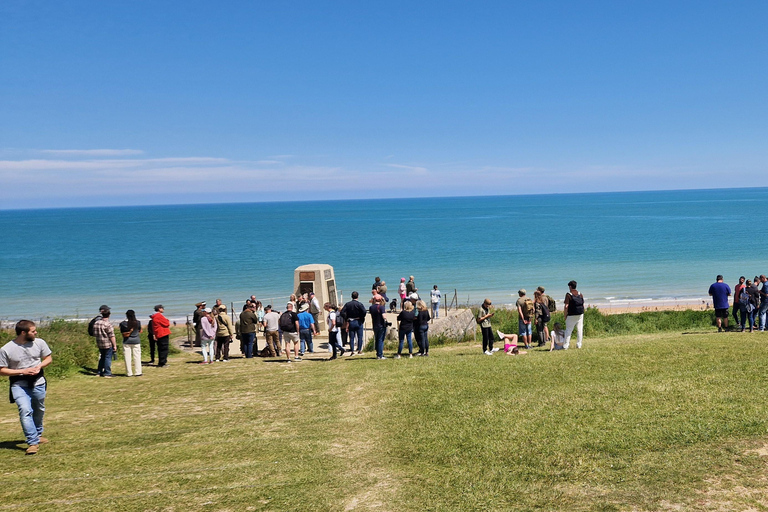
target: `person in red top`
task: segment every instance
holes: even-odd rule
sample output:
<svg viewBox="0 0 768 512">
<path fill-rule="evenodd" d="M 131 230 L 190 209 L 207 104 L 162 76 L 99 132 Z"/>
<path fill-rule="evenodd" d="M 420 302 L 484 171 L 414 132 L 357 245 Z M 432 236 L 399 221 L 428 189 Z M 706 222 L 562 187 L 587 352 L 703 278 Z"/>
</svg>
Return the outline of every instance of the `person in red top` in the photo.
<svg viewBox="0 0 768 512">
<path fill-rule="evenodd" d="M 151 316 L 154 333 L 156 339 L 158 354 L 158 367 L 164 367 L 168 366 L 167 359 L 169 349 L 170 325 L 170 321 L 163 315 L 164 309 L 163 305 L 158 305 L 153 309 L 157 312 Z"/>
<path fill-rule="evenodd" d="M 739 313 L 740 309 L 739 304 L 739 295 L 741 291 L 745 286 L 745 276 L 740 276 L 738 284 L 734 288 L 733 303 L 732 310 L 732 314 L 736 322 L 736 325 L 741 325 L 739 317 Z"/>
</svg>

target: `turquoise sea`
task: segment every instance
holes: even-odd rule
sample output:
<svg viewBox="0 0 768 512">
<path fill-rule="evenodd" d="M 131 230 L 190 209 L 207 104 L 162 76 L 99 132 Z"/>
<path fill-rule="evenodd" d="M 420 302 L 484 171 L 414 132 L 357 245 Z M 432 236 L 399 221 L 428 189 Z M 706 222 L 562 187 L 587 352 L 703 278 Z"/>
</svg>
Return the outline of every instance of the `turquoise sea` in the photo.
<svg viewBox="0 0 768 512">
<path fill-rule="evenodd" d="M 446 198 L 364 200 L 23 210 L 0 210 L 0 226 L 7 242 L 0 256 L 0 320 L 57 316 L 85 318 L 95 315 L 100 304 L 107 303 L 119 314 L 132 307 L 145 318 L 155 303 L 164 303 L 168 316 L 180 318 L 192 311 L 194 302 L 219 298 L 239 305 L 250 294 L 279 305 L 291 292 L 295 267 L 311 263 L 328 263 L 335 268 L 338 287 L 346 300 L 353 289 L 368 292 L 375 276 L 381 276 L 394 291 L 400 278 L 413 274 L 421 293 L 437 284 L 446 299 L 456 294 L 459 303 L 479 303 L 487 295 L 497 304 L 513 302 L 516 290 L 543 285 L 559 302 L 569 280 L 576 279 L 588 302 L 595 304 L 648 304 L 673 301 L 696 302 L 707 300 L 707 288 L 719 272 L 733 285 L 739 277 L 767 273 L 768 188 L 742 189 Z"/>
</svg>

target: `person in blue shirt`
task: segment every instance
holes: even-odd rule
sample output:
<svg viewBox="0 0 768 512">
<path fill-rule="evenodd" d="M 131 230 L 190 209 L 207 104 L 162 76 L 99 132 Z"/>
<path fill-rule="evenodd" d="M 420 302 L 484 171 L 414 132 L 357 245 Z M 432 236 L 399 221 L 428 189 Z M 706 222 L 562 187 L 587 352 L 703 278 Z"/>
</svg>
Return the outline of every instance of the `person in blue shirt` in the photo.
<svg viewBox="0 0 768 512">
<path fill-rule="evenodd" d="M 300 348 L 300 356 L 304 355 L 306 348 L 309 353 L 314 353 L 312 336 L 317 334 L 315 323 L 313 316 L 308 312 L 309 308 L 309 304 L 303 303 L 300 308 L 298 316 L 299 324 Z"/>
<path fill-rule="evenodd" d="M 715 310 L 716 322 L 718 328 L 718 332 L 723 332 L 724 330 L 728 330 L 729 297 L 731 296 L 731 290 L 729 286 L 723 282 L 723 275 L 716 275 L 716 282 L 711 285 L 708 294 L 713 297 L 713 305 Z"/>
</svg>

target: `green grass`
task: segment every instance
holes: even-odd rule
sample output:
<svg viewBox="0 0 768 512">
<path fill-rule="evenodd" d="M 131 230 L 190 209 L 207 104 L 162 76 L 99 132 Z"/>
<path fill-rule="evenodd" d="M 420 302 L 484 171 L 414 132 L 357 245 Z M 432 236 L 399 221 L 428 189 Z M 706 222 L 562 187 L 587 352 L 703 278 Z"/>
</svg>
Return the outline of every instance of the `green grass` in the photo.
<svg viewBox="0 0 768 512">
<path fill-rule="evenodd" d="M 25 457 L 15 407 L 6 404 L 0 425 L 0 462 L 4 468 L 1 510 L 394 510 L 767 510 L 766 458 L 754 450 L 768 447 L 768 406 L 763 398 L 768 380 L 768 334 L 671 333 L 585 338 L 584 349 L 551 353 L 535 349 L 525 356 L 484 356 L 476 344 L 464 343 L 431 350 L 430 358 L 377 361 L 369 357 L 287 364 L 256 359 L 200 366 L 198 355 L 184 353 L 173 357 L 169 369 L 145 368 L 145 377 L 104 379 L 82 375 L 50 382 L 45 433 L 53 441 L 34 457 Z"/>
</svg>

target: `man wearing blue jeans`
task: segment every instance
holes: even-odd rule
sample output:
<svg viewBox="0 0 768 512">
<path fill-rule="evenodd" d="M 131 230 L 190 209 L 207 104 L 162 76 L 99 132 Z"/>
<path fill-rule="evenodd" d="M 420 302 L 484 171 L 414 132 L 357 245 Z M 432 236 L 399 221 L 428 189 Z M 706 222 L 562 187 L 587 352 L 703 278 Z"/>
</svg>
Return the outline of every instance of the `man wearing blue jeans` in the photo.
<svg viewBox="0 0 768 512">
<path fill-rule="evenodd" d="M 768 278 L 764 275 L 760 275 L 760 281 L 762 285 L 760 292 L 760 303 L 758 311 L 759 325 L 759 330 L 764 331 L 766 327 L 766 318 L 768 311 Z"/>
<path fill-rule="evenodd" d="M 112 376 L 111 367 L 113 355 L 116 351 L 116 340 L 113 327 L 110 320 L 111 311 L 108 307 L 102 306 L 101 311 L 102 317 L 94 323 L 94 334 L 100 354 L 100 358 L 98 364 L 98 373 L 100 377 L 111 378 Z"/>
<path fill-rule="evenodd" d="M 45 407 L 46 385 L 43 368 L 49 365 L 52 360 L 51 351 L 45 341 L 36 337 L 37 331 L 34 322 L 27 320 L 20 320 L 15 327 L 17 337 L 0 348 L 0 375 L 10 376 L 10 389 L 11 403 L 16 402 L 19 412 L 20 421 L 28 446 L 25 454 L 33 455 L 38 453 L 39 445 L 49 441 L 42 436 Z"/>
<path fill-rule="evenodd" d="M 341 311 L 342 315 L 346 320 L 346 329 L 349 334 L 349 342 L 351 353 L 350 355 L 354 355 L 354 342 L 357 337 L 357 354 L 363 354 L 364 321 L 367 312 L 365 307 L 358 299 L 359 295 L 357 291 L 353 291 L 351 295 L 352 300 L 344 305 Z"/>
<path fill-rule="evenodd" d="M 309 304 L 303 303 L 298 312 L 300 343 L 300 356 L 303 356 L 305 352 L 314 353 L 312 336 L 317 334 L 315 322 L 313 315 L 308 312 L 309 308 Z"/>
</svg>

